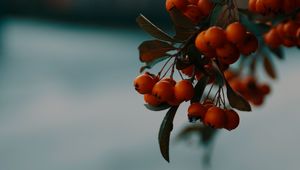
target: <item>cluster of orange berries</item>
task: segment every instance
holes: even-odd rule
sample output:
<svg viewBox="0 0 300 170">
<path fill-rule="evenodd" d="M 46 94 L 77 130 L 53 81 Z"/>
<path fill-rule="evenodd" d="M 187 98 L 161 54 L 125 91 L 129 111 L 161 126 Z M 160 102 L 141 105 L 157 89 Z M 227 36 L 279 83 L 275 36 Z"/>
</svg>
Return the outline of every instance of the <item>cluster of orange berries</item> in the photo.
<svg viewBox="0 0 300 170">
<path fill-rule="evenodd" d="M 281 23 L 275 26 L 267 32 L 264 36 L 264 40 L 266 44 L 272 48 L 277 48 L 281 45 L 283 45 L 286 47 L 291 47 L 296 46 L 300 47 L 300 19 L 296 20 L 289 20 Z"/>
<path fill-rule="evenodd" d="M 235 63 L 239 58 L 241 53 L 246 56 L 256 51 L 258 47 L 258 41 L 256 37 L 252 33 L 248 32 L 245 26 L 238 22 L 235 22 L 228 25 L 225 30 L 217 26 L 213 26 L 203 31 L 197 35 L 195 42 L 196 47 L 205 57 L 213 59 L 217 59 L 223 64 L 227 64 L 227 65 Z"/>
<path fill-rule="evenodd" d="M 214 105 L 214 104 L 210 99 L 206 100 L 202 103 L 199 102 L 191 104 L 188 109 L 188 116 L 190 120 L 191 121 L 195 121 L 199 119 L 206 125 L 211 127 L 221 129 L 219 128 L 224 128 L 228 130 L 232 130 L 238 127 L 240 120 L 239 115 L 234 110 L 230 109 L 223 109 Z"/>
<path fill-rule="evenodd" d="M 249 0 L 248 3 L 248 8 L 251 12 L 258 13 L 264 15 L 272 15 L 280 13 L 283 13 L 281 12 L 288 14 L 292 12 L 300 7 L 300 1 L 298 0 Z"/>
<path fill-rule="evenodd" d="M 209 16 L 214 7 L 214 4 L 210 1 L 212 0 L 166 0 L 166 8 L 169 12 L 173 7 L 175 7 L 179 10 L 188 18 L 194 23 L 196 24 L 200 22 L 202 20 Z"/>
<path fill-rule="evenodd" d="M 224 73 L 225 77 L 228 81 L 232 88 L 239 93 L 247 100 L 251 103 L 256 106 L 261 106 L 264 102 L 265 98 L 271 91 L 271 89 L 269 85 L 264 83 L 263 84 L 259 84 L 255 78 L 251 76 L 246 77 L 242 79 L 229 70 Z"/>
<path fill-rule="evenodd" d="M 146 103 L 152 106 L 158 106 L 164 103 L 166 103 L 172 106 L 176 106 L 180 105 L 183 101 L 188 101 L 192 99 L 195 93 L 194 90 L 193 84 L 188 80 L 182 80 L 178 82 L 171 78 L 164 78 L 160 80 L 158 76 L 155 76 L 149 73 L 145 73 L 135 78 L 134 83 L 135 88 L 139 93 L 144 95 L 144 99 Z"/>
</svg>

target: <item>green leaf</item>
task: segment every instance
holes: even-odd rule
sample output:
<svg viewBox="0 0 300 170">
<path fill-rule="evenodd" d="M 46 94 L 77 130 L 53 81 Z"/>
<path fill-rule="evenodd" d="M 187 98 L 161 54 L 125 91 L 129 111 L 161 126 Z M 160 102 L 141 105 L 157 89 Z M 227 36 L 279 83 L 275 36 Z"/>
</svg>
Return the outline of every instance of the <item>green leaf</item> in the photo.
<svg viewBox="0 0 300 170">
<path fill-rule="evenodd" d="M 168 55 L 167 52 L 173 50 L 177 49 L 170 44 L 169 43 L 158 40 L 151 40 L 149 41 L 144 41 L 143 44 L 142 42 L 138 48 L 139 49 L 140 61 L 143 62 L 151 62 L 159 58 L 164 57 Z"/>
<path fill-rule="evenodd" d="M 222 72 L 220 70 L 218 66 L 215 62 L 216 61 L 212 61 L 212 65 L 213 67 L 214 73 L 216 77 L 217 84 L 221 87 L 224 86 L 225 82 L 224 81 L 225 79 Z"/>
<path fill-rule="evenodd" d="M 248 101 L 246 100 L 240 95 L 234 91 L 226 80 L 225 80 L 227 92 L 227 96 L 230 106 L 237 109 L 241 111 L 251 111 L 251 107 Z"/>
<path fill-rule="evenodd" d="M 277 77 L 277 76 L 274 66 L 270 60 L 269 57 L 265 56 L 264 55 L 264 60 L 263 64 L 264 62 L 264 67 L 266 72 L 272 79 L 276 79 Z"/>
<path fill-rule="evenodd" d="M 157 64 L 165 60 L 171 56 L 167 56 L 165 57 L 159 58 L 154 60 L 150 62 L 146 62 L 145 65 L 140 68 L 140 73 L 144 72 L 146 69 L 150 69 Z"/>
<path fill-rule="evenodd" d="M 171 132 L 173 128 L 173 121 L 178 108 L 178 106 L 174 106 L 172 107 L 171 107 L 164 118 L 162 123 L 160 129 L 158 137 L 159 144 L 161 153 L 164 158 L 168 163 L 169 161 L 169 144 Z"/>
<path fill-rule="evenodd" d="M 182 12 L 174 7 L 175 8 L 172 8 L 169 12 L 172 20 L 175 26 L 178 27 L 182 28 L 187 29 L 193 30 L 194 29 L 196 25 L 190 21 L 187 17 L 182 14 Z"/>
<path fill-rule="evenodd" d="M 240 22 L 252 33 L 257 36 L 261 36 L 266 33 L 266 32 L 270 30 L 270 26 L 267 25 L 263 23 L 259 23 L 251 21 L 246 15 L 240 13 Z"/>
<path fill-rule="evenodd" d="M 215 6 L 212 12 L 210 20 L 210 25 L 216 25 L 216 24 L 218 21 L 222 13 L 223 11 L 224 13 L 224 6 L 222 5 L 218 5 L 220 4 L 216 5 Z"/>
<path fill-rule="evenodd" d="M 196 30 L 194 29 L 189 29 L 177 26 L 175 26 L 175 30 L 176 34 L 174 37 L 174 39 L 180 42 L 183 42 L 187 40 L 194 34 L 195 34 Z"/>
<path fill-rule="evenodd" d="M 169 104 L 162 104 L 158 106 L 152 106 L 148 104 L 144 104 L 144 106 L 148 109 L 152 111 L 160 111 L 168 109 L 171 107 Z"/>
<path fill-rule="evenodd" d="M 200 101 L 204 92 L 206 86 L 209 80 L 209 77 L 207 76 L 203 76 L 197 83 L 195 87 L 195 94 L 191 101 L 191 103 L 197 102 L 201 102 Z"/>
<path fill-rule="evenodd" d="M 277 48 L 269 48 L 270 51 L 279 59 L 284 59 L 284 55 L 283 48 L 279 47 Z"/>
<path fill-rule="evenodd" d="M 166 41 L 173 42 L 174 40 L 174 39 L 162 30 L 155 25 L 144 16 L 141 13 L 136 19 L 136 21 L 141 28 L 155 38 Z"/>
</svg>

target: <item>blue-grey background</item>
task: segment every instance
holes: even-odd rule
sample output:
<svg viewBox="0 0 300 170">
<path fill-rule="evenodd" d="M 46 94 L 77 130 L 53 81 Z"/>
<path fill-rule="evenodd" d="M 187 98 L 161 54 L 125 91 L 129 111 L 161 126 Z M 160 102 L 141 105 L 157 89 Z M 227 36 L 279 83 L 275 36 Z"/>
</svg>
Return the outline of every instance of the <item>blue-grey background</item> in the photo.
<svg viewBox="0 0 300 170">
<path fill-rule="evenodd" d="M 123 7 L 136 9 L 121 12 L 117 10 L 100 12 L 99 17 L 82 17 L 75 12 L 67 14 L 75 18 L 65 17 L 59 10 L 51 9 L 49 13 L 43 13 L 39 7 L 31 7 L 43 1 L 2 1 L 2 14 L 0 30 L 0 170 L 141 170 L 180 170 L 184 169 L 197 170 L 202 169 L 201 160 L 204 150 L 188 143 L 171 143 L 171 164 L 166 163 L 160 155 L 157 140 L 157 134 L 164 112 L 149 112 L 143 106 L 143 98 L 132 89 L 132 79 L 136 76 L 141 65 L 138 61 L 138 53 L 136 48 L 140 42 L 150 38 L 134 26 L 134 17 L 140 9 L 145 11 L 156 20 L 161 23 L 165 21 L 162 16 L 167 16 L 159 5 L 165 3 L 160 1 L 141 1 L 136 4 L 128 5 L 135 1 L 118 1 Z M 280 77 L 278 81 L 271 81 L 267 79 L 272 85 L 273 91 L 263 107 L 256 109 L 251 113 L 241 113 L 241 123 L 239 128 L 232 132 L 223 131 L 217 135 L 213 152 L 211 170 L 284 170 L 298 170 L 300 166 L 300 152 L 299 143 L 300 139 L 299 92 L 300 81 L 299 76 L 299 52 L 295 48 L 286 52 L 287 56 L 285 61 L 276 63 Z M 175 120 L 174 135 L 187 123 L 185 112 L 188 105 L 182 105 Z M 104 14 L 115 12 L 111 22 L 106 22 Z M 118 9 L 111 1 L 107 2 L 94 0 L 100 4 L 109 3 L 113 9 Z M 75 5 L 77 1 L 65 0 L 66 4 Z M 83 7 L 81 15 L 87 15 Z M 87 1 L 78 1 L 89 6 Z M 117 19 L 124 20 L 122 25 Z M 102 9 L 106 9 L 103 5 L 99 5 Z M 66 8 L 58 8 L 64 12 Z M 149 4 L 143 6 L 142 2 Z M 150 7 L 154 3 L 156 7 Z"/>
</svg>

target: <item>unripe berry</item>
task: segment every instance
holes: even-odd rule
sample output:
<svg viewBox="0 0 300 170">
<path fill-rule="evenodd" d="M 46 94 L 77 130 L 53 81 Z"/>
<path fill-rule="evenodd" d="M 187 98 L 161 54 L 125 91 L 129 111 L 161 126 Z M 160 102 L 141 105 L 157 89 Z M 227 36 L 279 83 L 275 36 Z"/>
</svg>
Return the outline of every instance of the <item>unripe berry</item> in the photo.
<svg viewBox="0 0 300 170">
<path fill-rule="evenodd" d="M 176 98 L 181 101 L 187 101 L 192 99 L 194 95 L 195 91 L 194 93 L 194 88 L 191 82 L 187 80 L 183 80 L 179 81 L 175 86 L 174 89 L 175 98 Z"/>
<path fill-rule="evenodd" d="M 151 93 L 153 87 L 155 83 L 156 83 L 154 79 L 151 75 L 147 74 L 143 74 L 139 76 L 134 80 L 134 84 L 136 91 L 137 91 L 141 94 L 144 94 Z"/>
</svg>

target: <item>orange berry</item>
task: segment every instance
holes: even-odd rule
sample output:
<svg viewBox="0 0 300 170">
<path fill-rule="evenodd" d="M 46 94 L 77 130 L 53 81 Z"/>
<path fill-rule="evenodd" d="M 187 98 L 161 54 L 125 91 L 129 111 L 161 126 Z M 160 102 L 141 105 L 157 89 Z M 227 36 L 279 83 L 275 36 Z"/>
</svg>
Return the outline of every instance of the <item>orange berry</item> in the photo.
<svg viewBox="0 0 300 170">
<path fill-rule="evenodd" d="M 237 77 L 237 73 L 231 70 L 226 70 L 225 72 L 224 70 L 224 75 L 225 79 L 229 81 Z"/>
<path fill-rule="evenodd" d="M 282 41 L 279 34 L 278 33 L 276 29 L 271 29 L 269 32 L 264 35 L 264 40 L 266 44 L 272 48 L 277 48 L 281 45 Z"/>
<path fill-rule="evenodd" d="M 283 28 L 285 23 L 282 23 L 278 24 L 275 28 L 277 32 L 281 39 L 284 39 L 285 38 L 285 34 Z"/>
<path fill-rule="evenodd" d="M 166 102 L 170 100 L 174 97 L 174 88 L 172 84 L 170 82 L 166 81 L 160 81 L 154 85 L 152 92 L 153 95 L 162 102 Z"/>
<path fill-rule="evenodd" d="M 256 11 L 261 14 L 264 15 L 268 14 L 267 13 L 267 9 L 264 4 L 263 1 L 264 0 L 257 0 L 256 3 Z"/>
<path fill-rule="evenodd" d="M 204 120 L 204 124 L 211 127 L 216 128 L 223 128 L 225 126 L 226 120 L 226 115 L 223 109 L 222 109 L 218 107 L 212 107 L 208 109 L 205 115 Z"/>
<path fill-rule="evenodd" d="M 176 82 L 173 78 L 164 78 L 160 81 L 166 81 L 170 83 L 171 83 L 172 86 L 175 86 Z"/>
<path fill-rule="evenodd" d="M 298 27 L 299 29 L 299 24 L 297 24 L 297 23 L 293 21 L 288 21 L 290 22 L 285 23 L 283 27 L 283 31 L 284 31 L 286 37 L 289 38 L 295 38 L 297 31 Z"/>
<path fill-rule="evenodd" d="M 237 46 L 239 49 L 240 53 L 244 55 L 248 55 L 256 51 L 258 47 L 258 42 L 257 38 L 252 34 L 253 33 L 247 32 L 246 37 L 243 43 L 237 45 Z"/>
<path fill-rule="evenodd" d="M 199 0 L 188 0 L 189 5 L 190 4 L 197 5 Z"/>
<path fill-rule="evenodd" d="M 203 17 L 203 15 L 200 10 L 196 5 L 188 5 L 183 14 L 190 20 L 194 23 L 197 24 Z"/>
<path fill-rule="evenodd" d="M 189 66 L 181 70 L 182 73 L 190 77 L 192 76 L 195 68 L 196 67 L 192 65 L 190 66 Z"/>
<path fill-rule="evenodd" d="M 151 93 L 153 87 L 156 82 L 155 81 L 151 75 L 147 74 L 143 74 L 135 78 L 134 82 L 134 86 L 137 92 L 141 93 L 139 94 L 144 94 Z"/>
<path fill-rule="evenodd" d="M 212 48 L 208 46 L 207 41 L 206 42 L 205 37 L 206 31 L 203 31 L 199 34 L 198 34 L 195 40 L 195 45 L 198 50 L 203 53 L 210 52 L 213 50 Z"/>
<path fill-rule="evenodd" d="M 193 103 L 189 106 L 188 111 L 188 116 L 190 120 L 193 119 L 198 119 L 203 120 L 203 118 L 204 118 L 207 111 L 207 110 L 202 104 L 198 103 Z"/>
<path fill-rule="evenodd" d="M 276 12 L 278 12 L 281 6 L 281 4 L 282 0 L 263 0 L 262 2 L 267 11 Z"/>
<path fill-rule="evenodd" d="M 270 93 L 271 91 L 271 90 L 270 86 L 266 84 L 262 84 L 259 88 L 263 95 L 266 95 Z"/>
<path fill-rule="evenodd" d="M 252 12 L 256 12 L 256 4 L 257 0 L 249 0 L 248 3 L 248 9 Z"/>
<path fill-rule="evenodd" d="M 187 101 L 192 99 L 194 95 L 195 91 L 194 93 L 194 88 L 191 82 L 187 80 L 182 80 L 180 81 L 175 85 L 174 90 L 175 98 L 181 101 Z"/>
<path fill-rule="evenodd" d="M 247 31 L 245 26 L 238 22 L 235 22 L 227 26 L 226 30 L 225 31 L 227 38 L 229 41 L 236 44 L 237 43 L 243 42 L 246 36 L 246 33 Z"/>
<path fill-rule="evenodd" d="M 171 100 L 167 101 L 168 104 L 172 106 L 179 106 L 182 102 L 182 100 L 179 100 L 175 97 L 174 96 Z"/>
<path fill-rule="evenodd" d="M 206 16 L 210 16 L 209 15 L 212 11 L 214 7 L 214 4 L 210 1 L 212 0 L 199 0 L 198 3 L 198 7 L 202 13 Z"/>
<path fill-rule="evenodd" d="M 222 47 L 226 41 L 226 35 L 224 31 L 221 27 L 213 26 L 209 28 L 206 32 L 204 36 L 205 41 L 209 44 L 208 45 L 212 47 L 213 48 L 215 48 Z"/>
<path fill-rule="evenodd" d="M 234 110 L 230 109 L 231 110 L 225 110 L 226 118 L 227 122 L 226 120 L 225 128 L 230 131 L 237 128 L 239 124 L 240 120 L 239 115 Z"/>
<path fill-rule="evenodd" d="M 165 3 L 166 9 L 167 11 L 171 10 L 175 5 L 174 6 L 173 0 L 166 0 L 166 5 Z"/>
<path fill-rule="evenodd" d="M 226 64 L 232 64 L 236 62 L 239 58 L 240 54 L 239 51 L 235 45 L 231 43 L 225 43 L 223 47 L 217 48 L 216 51 L 218 57 L 221 62 L 221 63 Z"/>
<path fill-rule="evenodd" d="M 185 10 L 188 4 L 188 1 L 186 0 L 173 0 L 175 5 L 178 9 L 183 10 L 181 11 Z"/>
<path fill-rule="evenodd" d="M 151 94 L 145 94 L 144 97 L 144 101 L 148 104 L 152 106 L 159 106 L 161 103 L 158 99 Z"/>
<path fill-rule="evenodd" d="M 287 38 L 283 40 L 282 44 L 286 47 L 293 47 L 296 43 L 296 41 L 291 40 L 293 39 L 287 39 Z"/>
<path fill-rule="evenodd" d="M 295 0 L 285 0 L 283 1 L 282 2 L 282 6 L 283 12 L 288 13 L 290 13 L 298 7 L 296 7 L 297 3 Z"/>
<path fill-rule="evenodd" d="M 264 99 L 262 95 L 258 95 L 260 96 L 253 96 L 255 97 L 250 100 L 250 101 L 253 105 L 257 106 L 261 106 L 264 102 Z"/>
</svg>

